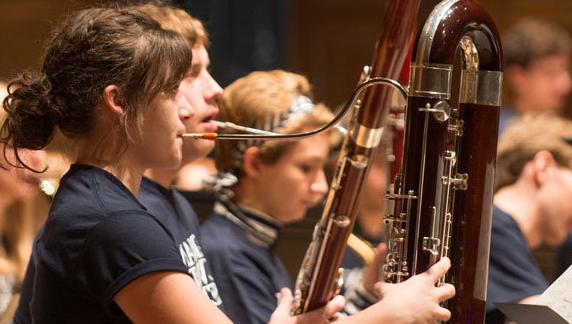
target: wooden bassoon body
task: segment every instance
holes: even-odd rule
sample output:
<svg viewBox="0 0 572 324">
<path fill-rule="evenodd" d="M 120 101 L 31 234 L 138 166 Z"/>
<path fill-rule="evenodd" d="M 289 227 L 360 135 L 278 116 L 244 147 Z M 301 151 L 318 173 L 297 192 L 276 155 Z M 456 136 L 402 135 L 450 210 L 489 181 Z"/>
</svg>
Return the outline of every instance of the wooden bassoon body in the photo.
<svg viewBox="0 0 572 324">
<path fill-rule="evenodd" d="M 389 110 L 394 89 L 384 86 L 375 86 L 365 90 L 361 99 L 357 110 L 351 120 L 348 134 L 345 138 L 322 216 L 315 228 L 312 241 L 304 259 L 296 284 L 294 314 L 310 311 L 325 305 L 338 288 L 339 269 L 347 239 L 351 232 L 358 212 L 358 198 L 371 163 L 370 159 L 373 151 L 380 143 L 382 132 L 383 121 Z M 409 47 L 415 35 L 420 0 L 390 1 L 385 16 L 382 31 L 377 43 L 371 68 L 370 77 L 386 77 L 394 80 L 398 78 L 406 60 Z"/>
<path fill-rule="evenodd" d="M 442 257 L 450 257 L 453 266 L 443 280 L 456 286 L 456 296 L 446 304 L 453 314 L 450 323 L 484 323 L 492 208 L 493 188 L 502 79 L 501 64 L 501 48 L 495 25 L 476 0 L 445 0 L 436 6 L 420 33 L 413 59 L 408 102 L 406 112 L 404 155 L 401 178 L 388 197 L 395 205 L 394 212 L 386 216 L 386 222 L 389 250 L 384 268 L 385 280 L 389 282 L 399 282 L 424 271 Z"/>
</svg>

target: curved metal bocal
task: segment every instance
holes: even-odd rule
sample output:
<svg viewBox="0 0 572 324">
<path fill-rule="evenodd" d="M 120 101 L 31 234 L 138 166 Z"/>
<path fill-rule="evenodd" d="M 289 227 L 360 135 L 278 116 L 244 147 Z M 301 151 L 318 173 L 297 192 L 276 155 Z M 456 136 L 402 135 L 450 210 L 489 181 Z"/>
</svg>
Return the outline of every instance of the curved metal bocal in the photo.
<svg viewBox="0 0 572 324">
<path fill-rule="evenodd" d="M 257 134 L 230 134 L 208 133 L 189 133 L 183 134 L 184 137 L 188 137 L 196 139 L 239 140 L 255 139 L 264 140 L 276 140 L 285 139 L 296 140 L 312 136 L 323 132 L 335 126 L 346 114 L 351 108 L 355 106 L 357 100 L 363 93 L 368 88 L 379 85 L 390 86 L 399 91 L 400 94 L 405 98 L 407 98 L 407 90 L 398 82 L 392 79 L 384 77 L 373 77 L 361 83 L 356 87 L 351 96 L 349 101 L 345 104 L 342 110 L 328 123 L 321 127 L 311 131 L 289 134 L 270 133 L 262 130 L 253 129 Z M 246 130 L 246 127 L 239 126 L 241 129 Z"/>
</svg>

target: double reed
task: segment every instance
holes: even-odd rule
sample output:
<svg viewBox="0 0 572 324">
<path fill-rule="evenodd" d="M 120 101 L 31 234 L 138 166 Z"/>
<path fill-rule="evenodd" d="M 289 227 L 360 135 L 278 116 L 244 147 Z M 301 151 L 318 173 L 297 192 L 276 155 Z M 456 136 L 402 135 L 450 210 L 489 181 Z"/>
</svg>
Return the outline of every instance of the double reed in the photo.
<svg viewBox="0 0 572 324">
<path fill-rule="evenodd" d="M 394 185 L 394 192 L 388 195 L 388 203 L 394 203 L 393 213 L 387 215 L 385 220 L 389 242 L 389 251 L 384 268 L 386 282 L 399 282 L 425 270 L 442 257 L 448 256 L 452 261 L 452 268 L 443 280 L 456 286 L 457 295 L 446 305 L 452 312 L 451 323 L 482 323 L 484 318 L 492 207 L 492 201 L 502 77 L 501 66 L 501 49 L 495 25 L 476 0 L 445 0 L 436 6 L 420 34 L 411 68 L 410 90 L 406 112 L 404 159 L 401 175 Z"/>
<path fill-rule="evenodd" d="M 390 107 L 393 90 L 386 87 L 367 88 L 364 93 L 350 123 L 349 131 L 345 138 L 322 216 L 315 228 L 312 242 L 305 256 L 296 284 L 294 314 L 310 311 L 325 305 L 338 288 L 339 268 L 347 239 L 351 232 L 357 215 L 357 204 L 362 185 L 371 164 L 370 159 L 373 151 L 380 143 L 382 131 L 382 123 Z M 408 49 L 415 35 L 420 0 L 396 0 L 390 2 L 384 19 L 384 25 L 376 47 L 369 77 L 386 77 L 397 80 L 407 58 Z"/>
</svg>

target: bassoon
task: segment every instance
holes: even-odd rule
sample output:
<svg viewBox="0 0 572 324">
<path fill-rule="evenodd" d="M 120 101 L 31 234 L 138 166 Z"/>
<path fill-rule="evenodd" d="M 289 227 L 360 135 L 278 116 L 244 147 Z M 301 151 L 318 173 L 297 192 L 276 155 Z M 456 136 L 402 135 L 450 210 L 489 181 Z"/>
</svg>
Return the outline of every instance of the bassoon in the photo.
<svg viewBox="0 0 572 324">
<path fill-rule="evenodd" d="M 413 59 L 408 102 L 406 110 L 404 159 L 400 178 L 387 198 L 395 205 L 394 212 L 387 215 L 385 219 L 389 247 L 384 268 L 385 281 L 396 283 L 422 272 L 442 257 L 450 257 L 453 266 L 442 281 L 452 283 L 456 289 L 456 296 L 446 304 L 452 313 L 451 323 L 484 323 L 492 208 L 493 188 L 502 79 L 501 64 L 501 48 L 496 28 L 490 17 L 475 0 L 445 0 L 436 6 L 420 33 Z"/>
<path fill-rule="evenodd" d="M 326 202 L 322 215 L 315 228 L 312 240 L 304 258 L 296 283 L 293 313 L 298 314 L 316 309 L 326 304 L 331 298 L 338 288 L 339 268 L 348 237 L 352 230 L 358 211 L 358 198 L 371 163 L 372 152 L 380 143 L 384 120 L 390 108 L 393 89 L 387 87 L 375 86 L 365 90 L 350 122 L 349 131 L 344 140 Z M 398 78 L 406 60 L 409 47 L 415 36 L 420 0 L 398 0 L 390 1 L 385 14 L 382 31 L 377 43 L 368 77 L 386 77 L 394 80 Z"/>
<path fill-rule="evenodd" d="M 413 53 L 408 101 L 405 113 L 405 135 L 402 167 L 387 198 L 395 208 L 385 219 L 389 249 L 384 266 L 384 280 L 395 284 L 426 270 L 442 257 L 451 257 L 452 266 L 446 277 L 440 281 L 455 284 L 457 294 L 447 305 L 452 313 L 451 323 L 483 323 L 484 319 L 492 208 L 493 185 L 502 79 L 500 42 L 494 23 L 476 0 L 444 0 L 435 7 L 423 27 Z M 408 51 L 415 34 L 420 0 L 394 0 L 389 2 L 381 35 L 377 43 L 369 76 L 358 86 L 352 98 L 365 89 L 352 118 L 341 151 L 322 215 L 314 230 L 312 241 L 306 253 L 296 282 L 294 315 L 324 306 L 338 289 L 339 269 L 343 253 L 357 215 L 359 194 L 370 166 L 372 153 L 381 141 L 384 120 L 391 106 L 392 89 L 385 87 L 367 87 L 382 78 L 395 80 L 404 69 Z M 262 139 L 301 138 L 314 135 L 332 126 L 342 118 L 341 114 L 321 129 L 294 135 L 268 134 L 220 134 L 212 133 L 184 134 L 190 138 L 223 139 Z"/>
</svg>

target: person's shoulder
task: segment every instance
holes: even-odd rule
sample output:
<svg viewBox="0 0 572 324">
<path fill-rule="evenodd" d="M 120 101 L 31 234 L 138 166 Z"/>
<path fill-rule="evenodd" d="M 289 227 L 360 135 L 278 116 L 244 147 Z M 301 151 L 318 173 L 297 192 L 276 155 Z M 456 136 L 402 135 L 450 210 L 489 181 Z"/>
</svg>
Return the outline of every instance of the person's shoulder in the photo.
<svg viewBox="0 0 572 324">
<path fill-rule="evenodd" d="M 533 268 L 537 268 L 534 262 L 523 234 L 515 220 L 510 215 L 495 207 L 495 210 L 491 234 L 490 263 L 491 270 L 495 268 L 495 265 L 502 264 L 506 268 L 511 268 L 516 265 L 524 269 Z"/>
<path fill-rule="evenodd" d="M 516 222 L 513 217 L 501 209 L 493 205 L 492 231 L 494 233 L 514 233 L 520 235 L 520 230 Z"/>
<path fill-rule="evenodd" d="M 206 235 L 205 239 L 213 239 L 214 242 L 216 239 L 227 238 L 235 238 L 240 237 L 242 232 L 240 228 L 235 224 L 231 221 L 222 215 L 215 212 L 208 217 L 206 221 L 201 224 L 201 235 L 205 236 Z"/>
<path fill-rule="evenodd" d="M 201 225 L 200 232 L 203 245 L 206 249 L 215 250 L 238 251 L 242 245 L 240 242 L 244 241 L 244 235 L 238 226 L 220 214 L 214 213 L 208 217 L 208 219 Z"/>
<path fill-rule="evenodd" d="M 141 184 L 140 191 L 137 199 L 138 199 L 143 206 L 152 214 L 156 216 L 162 215 L 166 213 L 172 214 L 173 207 L 171 204 L 169 195 L 171 194 L 168 189 L 164 188 L 160 185 L 149 179 L 143 176 Z"/>
<path fill-rule="evenodd" d="M 187 222 L 191 222 L 193 226 L 198 227 L 198 218 L 190 203 L 186 199 L 178 190 L 164 187 L 150 179 L 143 177 L 141 184 L 138 200 L 148 209 L 148 212 L 164 221 L 168 218 L 178 218 L 179 221 L 187 223 Z"/>
<path fill-rule="evenodd" d="M 118 212 L 101 220 L 94 228 L 90 234 L 91 237 L 98 233 L 100 234 L 107 233 L 110 235 L 115 235 L 119 238 L 127 239 L 128 238 L 138 234 L 141 235 L 154 235 L 158 233 L 167 233 L 166 228 L 150 214 L 148 212 L 140 210 L 130 210 L 126 211 Z M 157 237 L 149 236 L 155 240 Z"/>
<path fill-rule="evenodd" d="M 134 264 L 132 260 L 140 260 L 139 256 L 144 256 L 148 259 L 163 258 L 166 250 L 171 255 L 178 255 L 178 251 L 170 252 L 175 250 L 173 241 L 163 227 L 144 210 L 126 210 L 107 214 L 101 213 L 80 215 L 79 217 L 73 215 L 48 218 L 43 231 L 37 242 L 36 250 L 38 259 L 52 271 L 60 276 L 74 276 L 78 274 L 80 269 L 86 270 L 89 266 L 104 263 L 109 264 L 110 260 L 120 260 L 127 254 L 132 254 L 137 256 L 125 264 Z M 149 244 L 151 237 L 154 244 Z"/>
<path fill-rule="evenodd" d="M 198 227 L 199 223 L 199 218 L 193 206 L 185 196 L 176 188 L 171 189 L 173 196 L 174 207 L 178 210 L 183 214 L 186 220 L 192 220 L 194 224 Z"/>
<path fill-rule="evenodd" d="M 201 242 L 204 250 L 209 260 L 224 259 L 226 263 L 232 264 L 257 262 L 256 260 L 260 259 L 260 249 L 251 241 L 243 230 L 237 225 L 223 216 L 215 213 L 208 218 L 201 226 Z"/>
<path fill-rule="evenodd" d="M 491 256 L 502 255 L 506 254 L 513 255 L 519 251 L 524 254 L 528 253 L 528 248 L 525 239 L 517 222 L 508 214 L 495 206 L 493 213 L 493 218 L 491 232 Z"/>
<path fill-rule="evenodd" d="M 108 215 L 117 212 L 122 212 L 128 210 L 146 210 L 125 186 L 116 178 L 105 170 L 93 166 L 73 164 L 60 183 L 60 187 L 54 198 L 52 205 L 51 213 L 58 214 L 90 215 L 97 214 Z"/>
<path fill-rule="evenodd" d="M 60 186 L 52 204 L 49 215 L 46 221 L 45 232 L 55 236 L 56 240 L 60 240 L 63 233 L 70 232 L 72 237 L 77 239 L 83 235 L 88 235 L 91 229 L 107 219 L 117 216 L 136 215 L 141 218 L 148 215 L 145 208 L 140 204 L 127 188 L 111 175 L 105 171 L 95 167 L 80 165 L 73 165 L 61 181 Z"/>
</svg>

